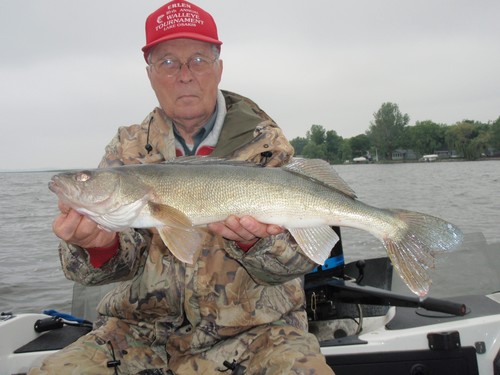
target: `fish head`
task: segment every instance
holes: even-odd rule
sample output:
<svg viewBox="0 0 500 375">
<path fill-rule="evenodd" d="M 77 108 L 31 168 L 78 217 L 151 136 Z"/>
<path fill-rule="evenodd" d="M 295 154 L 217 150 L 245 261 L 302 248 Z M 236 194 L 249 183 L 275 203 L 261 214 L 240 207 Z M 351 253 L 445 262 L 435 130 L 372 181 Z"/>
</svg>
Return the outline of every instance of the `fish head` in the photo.
<svg viewBox="0 0 500 375">
<path fill-rule="evenodd" d="M 86 170 L 81 171 L 60 173 L 54 176 L 49 183 L 49 189 L 57 195 L 59 199 L 73 208 L 92 208 L 104 210 L 109 209 L 113 202 L 114 191 L 119 183 L 119 178 L 116 174 L 100 173 L 98 171 Z"/>
<path fill-rule="evenodd" d="M 127 227 L 137 216 L 147 200 L 147 189 L 137 180 L 119 168 L 109 168 L 60 173 L 52 177 L 49 183 L 49 189 L 56 194 L 61 201 L 80 213 L 90 217 L 104 228 L 115 230 Z"/>
</svg>

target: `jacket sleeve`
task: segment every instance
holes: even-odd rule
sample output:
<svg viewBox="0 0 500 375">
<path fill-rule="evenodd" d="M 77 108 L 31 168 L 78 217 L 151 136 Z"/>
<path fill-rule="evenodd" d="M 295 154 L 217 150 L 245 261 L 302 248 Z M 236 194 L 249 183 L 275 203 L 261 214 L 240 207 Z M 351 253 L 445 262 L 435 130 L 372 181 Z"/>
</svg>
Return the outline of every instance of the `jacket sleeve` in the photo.
<svg viewBox="0 0 500 375">
<path fill-rule="evenodd" d="M 129 229 L 119 234 L 119 246 L 118 253 L 109 260 L 100 268 L 94 268 L 89 261 L 89 255 L 86 250 L 80 247 L 61 241 L 59 248 L 59 253 L 63 271 L 67 278 L 84 285 L 101 285 L 113 282 L 131 279 L 135 274 L 143 262 L 143 255 L 148 247 L 151 239 L 148 231 L 144 230 L 139 230 Z"/>
<path fill-rule="evenodd" d="M 226 250 L 229 255 L 241 263 L 257 284 L 272 285 L 280 284 L 303 275 L 312 271 L 316 264 L 303 254 L 291 235 L 287 232 L 284 233 L 259 240 L 252 248 L 245 252 L 238 247 L 234 241 L 226 241 Z"/>
</svg>

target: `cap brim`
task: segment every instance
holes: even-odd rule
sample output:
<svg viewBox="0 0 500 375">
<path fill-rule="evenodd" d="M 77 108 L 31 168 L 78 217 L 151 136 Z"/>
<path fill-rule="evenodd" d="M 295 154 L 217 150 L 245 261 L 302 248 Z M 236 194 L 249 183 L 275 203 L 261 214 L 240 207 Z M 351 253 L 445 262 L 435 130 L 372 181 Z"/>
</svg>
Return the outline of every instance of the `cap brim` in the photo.
<svg viewBox="0 0 500 375">
<path fill-rule="evenodd" d="M 148 44 L 142 48 L 145 60 L 147 61 L 147 56 L 151 48 L 162 42 L 170 40 L 183 38 L 196 40 L 209 43 L 214 44 L 218 46 L 222 45 L 222 42 L 216 39 L 195 33 L 180 32 L 182 33 L 176 33 L 168 35 L 156 40 L 153 42 Z"/>
</svg>

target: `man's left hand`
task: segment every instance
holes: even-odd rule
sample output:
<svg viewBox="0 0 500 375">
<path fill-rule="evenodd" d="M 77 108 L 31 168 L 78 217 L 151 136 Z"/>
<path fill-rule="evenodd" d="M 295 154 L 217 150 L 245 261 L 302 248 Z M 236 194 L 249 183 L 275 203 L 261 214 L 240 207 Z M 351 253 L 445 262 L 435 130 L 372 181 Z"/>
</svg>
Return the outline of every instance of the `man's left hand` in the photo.
<svg viewBox="0 0 500 375">
<path fill-rule="evenodd" d="M 257 242 L 260 238 L 264 238 L 284 232 L 284 228 L 277 225 L 262 223 L 250 216 L 244 216 L 240 218 L 232 215 L 222 222 L 212 223 L 208 225 L 209 230 L 229 240 L 235 241 L 241 244 L 248 245 L 252 245 Z"/>
</svg>

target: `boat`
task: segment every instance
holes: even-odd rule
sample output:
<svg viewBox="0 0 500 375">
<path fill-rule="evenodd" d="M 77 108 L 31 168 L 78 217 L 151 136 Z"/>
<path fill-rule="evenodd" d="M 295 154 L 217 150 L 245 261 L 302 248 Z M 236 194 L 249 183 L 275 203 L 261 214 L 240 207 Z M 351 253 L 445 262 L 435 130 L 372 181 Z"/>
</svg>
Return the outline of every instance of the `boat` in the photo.
<svg viewBox="0 0 500 375">
<path fill-rule="evenodd" d="M 469 375 L 500 375 L 500 292 L 486 295 L 466 295 L 445 299 L 430 298 L 420 299 L 414 296 L 400 295 L 383 288 L 337 278 L 309 284 L 309 297 L 314 289 L 318 289 L 323 301 L 323 320 L 310 321 L 313 333 L 319 335 L 322 352 L 337 375 L 355 374 L 359 375 L 406 374 L 417 375 L 438 374 Z M 382 267 L 372 261 L 366 262 L 364 273 L 371 269 L 372 276 L 381 270 L 389 267 L 385 262 Z M 353 270 L 353 263 L 346 267 Z"/>
<path fill-rule="evenodd" d="M 353 163 L 361 164 L 368 163 L 369 160 L 366 158 L 362 156 L 361 157 L 357 157 L 353 158 Z"/>
<path fill-rule="evenodd" d="M 392 266 L 388 258 L 362 259 L 344 264 L 343 243 L 339 241 L 325 264 L 305 276 L 305 289 L 310 329 L 317 336 L 326 359 L 337 375 L 399 375 L 403 374 L 418 375 L 446 374 L 461 375 L 500 375 L 500 292 L 491 292 L 487 294 L 467 294 L 448 298 L 418 297 L 393 290 L 399 278 L 393 276 Z M 90 330 L 90 321 L 49 310 L 42 314 L 19 314 L 3 312 L 0 318 L 0 375 L 24 374 L 31 367 L 40 363 L 44 357 L 62 348 Z M 488 245 L 493 252 L 498 250 L 498 244 Z"/>
<path fill-rule="evenodd" d="M 426 154 L 428 155 L 423 155 L 421 159 L 419 160 L 426 162 L 431 162 L 436 161 L 439 157 L 439 155 L 435 154 Z"/>
</svg>

